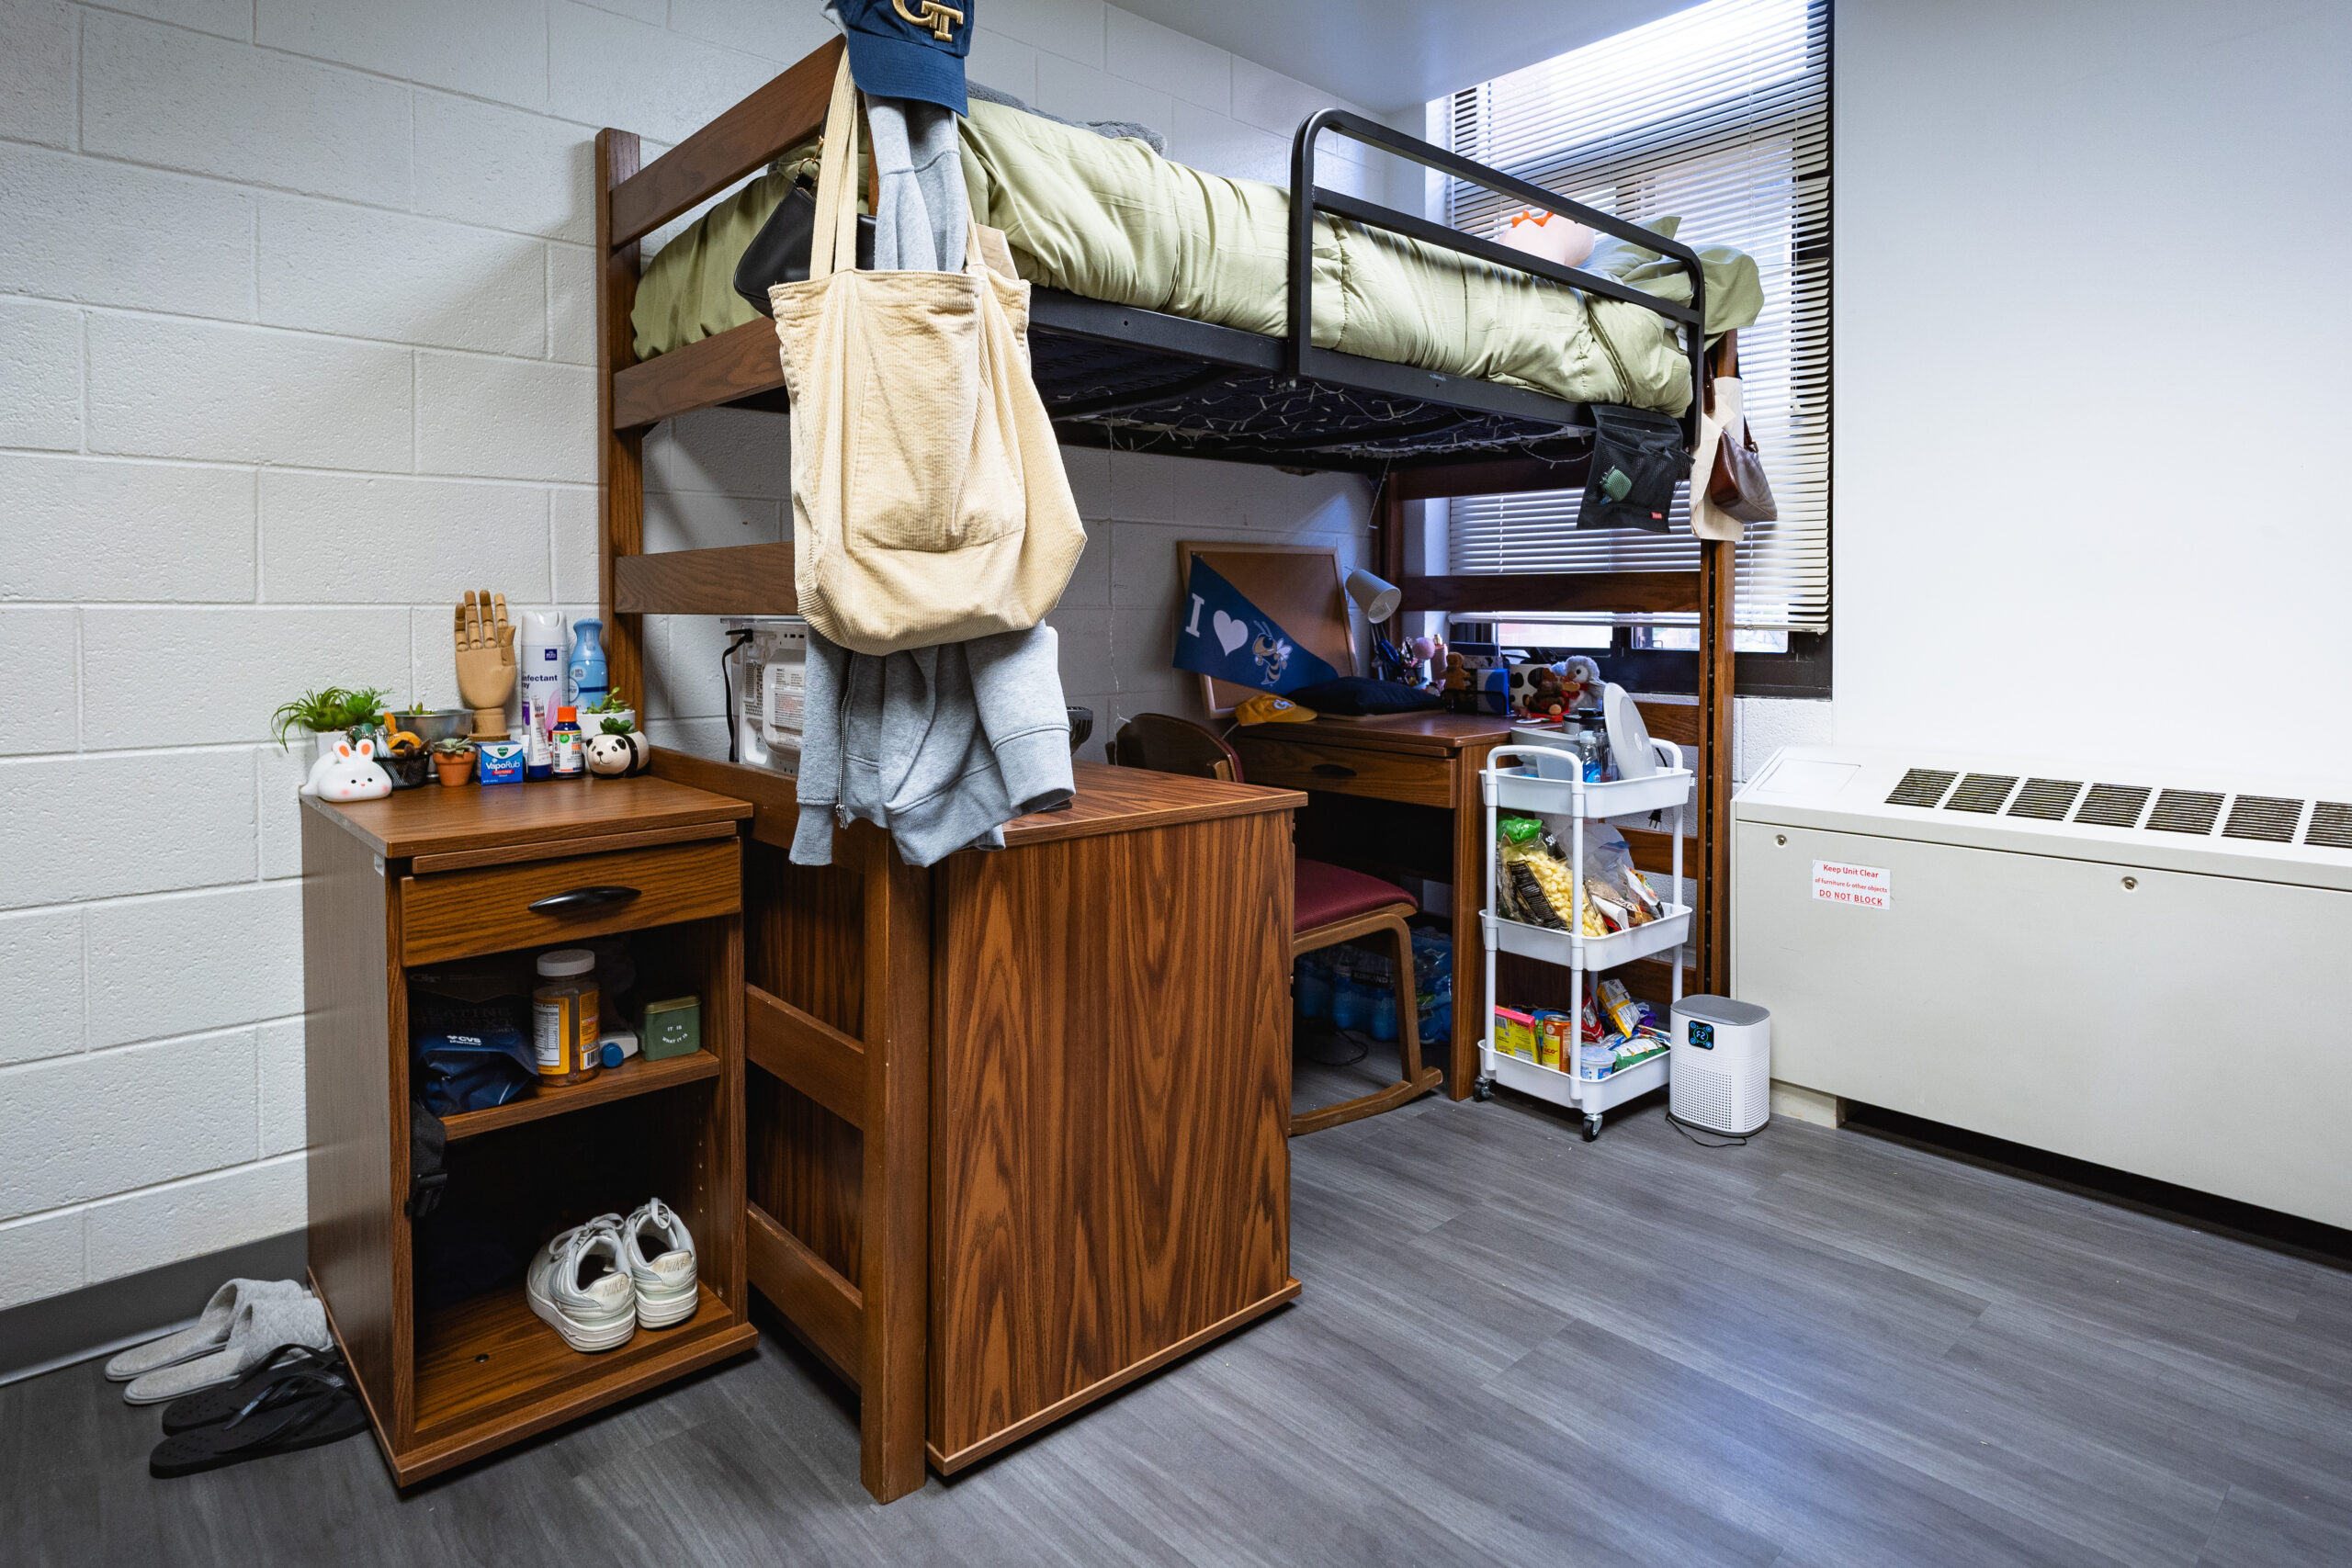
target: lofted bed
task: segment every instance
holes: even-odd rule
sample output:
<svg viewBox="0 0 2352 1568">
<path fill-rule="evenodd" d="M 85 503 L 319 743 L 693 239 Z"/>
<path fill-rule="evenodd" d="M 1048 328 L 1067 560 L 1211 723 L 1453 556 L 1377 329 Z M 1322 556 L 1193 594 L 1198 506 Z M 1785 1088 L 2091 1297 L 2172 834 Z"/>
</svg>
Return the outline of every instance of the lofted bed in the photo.
<svg viewBox="0 0 2352 1568">
<path fill-rule="evenodd" d="M 1037 286 L 1029 333 L 1033 373 L 1064 444 L 1363 474 L 1374 480 L 1374 562 L 1413 612 L 1689 613 L 1699 619 L 1701 679 L 1696 706 L 1652 710 L 1652 729 L 1697 750 L 1698 990 L 1725 985 L 1733 547 L 1705 542 L 1699 571 L 1435 577 L 1406 570 L 1405 506 L 1414 500 L 1566 488 L 1583 482 L 1594 423 L 1589 405 L 1542 390 L 1351 353 L 1317 341 L 1316 225 L 1333 221 L 1651 313 L 1678 339 L 1694 390 L 1705 377 L 1707 281 L 1697 252 L 1354 115 L 1325 109 L 1294 137 L 1283 325 L 1262 333 Z M 926 1463 L 950 1472 L 1106 1390 L 1094 1384 L 1008 1416 L 985 1443 L 942 1447 L 939 1371 L 926 1372 L 925 1335 L 954 1310 L 931 1285 L 943 1244 L 933 1201 L 950 1196 L 930 1155 L 931 1124 L 948 1111 L 932 1077 L 929 1039 L 948 1010 L 931 933 L 967 871 L 905 867 L 883 834 L 860 822 L 842 833 L 832 868 L 813 872 L 785 862 L 797 812 L 788 777 L 663 750 L 656 773 L 753 803 L 752 844 L 746 863 L 747 1055 L 751 1064 L 748 1246 L 750 1280 L 819 1356 L 860 1391 L 863 1481 L 884 1502 L 921 1486 Z M 641 692 L 643 615 L 788 615 L 796 610 L 790 544 L 645 553 L 642 448 L 648 429 L 663 420 L 718 405 L 781 412 L 786 407 L 775 327 L 761 318 L 639 358 L 634 326 L 643 239 L 814 136 L 824 119 L 842 44 L 827 43 L 642 168 L 637 135 L 607 129 L 595 139 L 601 596 L 614 688 Z M 1567 268 L 1313 183 L 1317 143 L 1342 137 L 1557 212 L 1663 257 L 1688 275 L 1687 304 L 1599 273 Z M 1011 844 L 1111 833 L 1176 809 L 1117 771 L 1081 765 L 1074 812 L 1013 825 Z M 1456 1018 L 1481 1016 L 1475 948 L 1475 911 L 1456 915 Z M 1662 870 L 1672 846 L 1636 834 L 1636 858 Z M 1467 1094 L 1458 1029 L 1449 1092 Z M 1232 1314 L 1182 1339 L 1186 1347 L 1240 1320 Z"/>
</svg>

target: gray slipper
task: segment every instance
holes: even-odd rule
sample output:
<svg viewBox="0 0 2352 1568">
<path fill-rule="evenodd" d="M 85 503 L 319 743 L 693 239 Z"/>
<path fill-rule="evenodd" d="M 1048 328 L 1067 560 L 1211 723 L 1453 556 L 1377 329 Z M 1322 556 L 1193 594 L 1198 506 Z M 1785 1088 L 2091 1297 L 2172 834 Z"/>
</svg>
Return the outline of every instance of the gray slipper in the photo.
<svg viewBox="0 0 2352 1568">
<path fill-rule="evenodd" d="M 267 1297 L 308 1294 L 304 1287 L 295 1280 L 265 1280 L 241 1278 L 231 1280 L 216 1291 L 193 1325 L 121 1352 L 107 1361 L 103 1375 L 111 1382 L 127 1382 L 158 1370 L 220 1350 L 227 1342 L 234 1315 L 243 1302 Z"/>
<path fill-rule="evenodd" d="M 133 1404 L 162 1404 L 212 1386 L 232 1382 L 281 1347 L 299 1344 L 324 1350 L 333 1345 L 322 1304 L 296 1287 L 296 1294 L 247 1297 L 236 1309 L 225 1347 L 211 1353 L 154 1371 L 135 1379 L 124 1392 L 127 1402 Z"/>
</svg>

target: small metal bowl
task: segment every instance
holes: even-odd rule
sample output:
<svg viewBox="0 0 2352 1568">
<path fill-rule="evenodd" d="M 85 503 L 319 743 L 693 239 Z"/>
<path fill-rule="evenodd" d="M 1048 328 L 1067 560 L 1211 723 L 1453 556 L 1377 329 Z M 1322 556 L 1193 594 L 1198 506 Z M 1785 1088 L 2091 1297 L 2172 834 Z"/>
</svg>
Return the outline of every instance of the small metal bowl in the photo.
<svg viewBox="0 0 2352 1568">
<path fill-rule="evenodd" d="M 471 731 L 472 711 L 463 708 L 393 714 L 393 717 L 400 728 L 414 733 L 423 740 L 428 750 L 435 741 L 445 739 L 466 737 Z"/>
</svg>

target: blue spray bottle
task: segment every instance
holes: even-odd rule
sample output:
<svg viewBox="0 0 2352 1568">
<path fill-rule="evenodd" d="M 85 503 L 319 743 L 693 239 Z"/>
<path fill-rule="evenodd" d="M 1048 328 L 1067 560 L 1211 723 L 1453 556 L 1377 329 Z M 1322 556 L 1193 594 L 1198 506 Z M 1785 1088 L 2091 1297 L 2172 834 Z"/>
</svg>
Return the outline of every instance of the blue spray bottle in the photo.
<svg viewBox="0 0 2352 1568">
<path fill-rule="evenodd" d="M 600 643 L 601 621 L 588 617 L 574 623 L 574 643 L 569 662 L 567 682 L 569 704 L 584 713 L 604 701 L 609 690 L 605 656 Z"/>
</svg>

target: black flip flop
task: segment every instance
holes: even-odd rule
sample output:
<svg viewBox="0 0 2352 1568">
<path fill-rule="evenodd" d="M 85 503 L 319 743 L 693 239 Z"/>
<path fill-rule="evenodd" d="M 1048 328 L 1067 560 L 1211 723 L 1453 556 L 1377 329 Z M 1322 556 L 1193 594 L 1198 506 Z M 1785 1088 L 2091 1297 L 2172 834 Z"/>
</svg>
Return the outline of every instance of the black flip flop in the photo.
<svg viewBox="0 0 2352 1568">
<path fill-rule="evenodd" d="M 297 1373 L 344 1373 L 345 1370 L 340 1351 L 333 1348 L 322 1349 L 297 1343 L 278 1347 L 234 1383 L 194 1393 L 166 1404 L 162 1415 L 162 1430 L 168 1436 L 229 1420 L 269 1385 Z"/>
<path fill-rule="evenodd" d="M 156 1478 L 172 1478 L 220 1468 L 253 1459 L 321 1446 L 356 1435 L 368 1426 L 365 1410 L 343 1375 L 298 1372 L 270 1384 L 227 1421 L 186 1431 L 165 1438 L 151 1454 L 150 1473 Z"/>
</svg>

